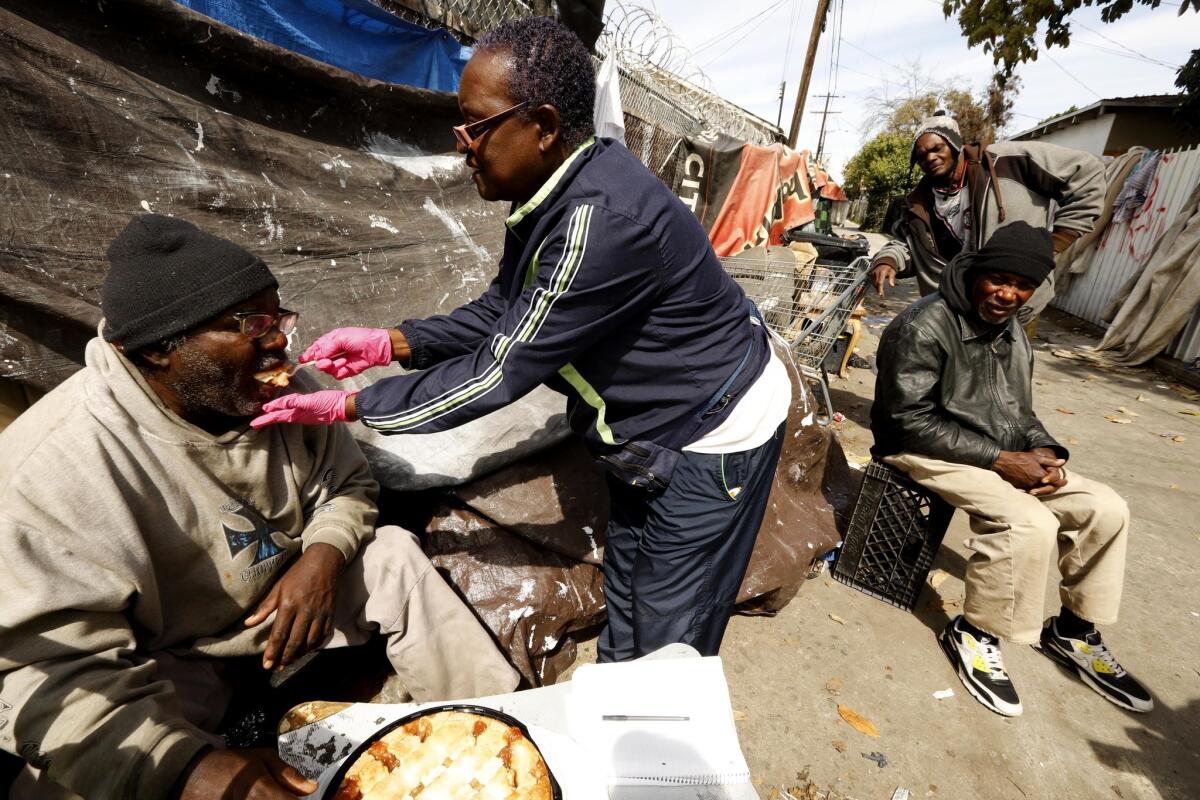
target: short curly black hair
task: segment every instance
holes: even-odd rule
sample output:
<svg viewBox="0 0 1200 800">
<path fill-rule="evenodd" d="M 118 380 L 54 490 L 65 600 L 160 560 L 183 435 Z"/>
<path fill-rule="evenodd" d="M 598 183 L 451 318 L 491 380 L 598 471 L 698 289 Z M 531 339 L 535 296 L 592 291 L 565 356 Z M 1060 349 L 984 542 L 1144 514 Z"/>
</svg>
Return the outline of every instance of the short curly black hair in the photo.
<svg viewBox="0 0 1200 800">
<path fill-rule="evenodd" d="M 595 73 L 590 53 L 578 36 L 568 28 L 548 17 L 527 17 L 506 22 L 485 34 L 476 44 L 476 51 L 510 51 L 513 61 L 509 77 L 509 93 L 514 101 L 530 103 L 522 114 L 528 115 L 541 104 L 553 105 L 560 113 L 563 141 L 568 150 L 574 150 L 594 134 Z"/>
</svg>

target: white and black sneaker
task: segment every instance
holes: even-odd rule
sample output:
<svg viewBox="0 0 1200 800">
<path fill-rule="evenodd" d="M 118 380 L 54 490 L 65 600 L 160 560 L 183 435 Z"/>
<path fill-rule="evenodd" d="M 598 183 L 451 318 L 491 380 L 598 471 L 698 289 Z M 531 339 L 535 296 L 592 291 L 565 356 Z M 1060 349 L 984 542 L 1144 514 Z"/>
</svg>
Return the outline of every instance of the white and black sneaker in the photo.
<svg viewBox="0 0 1200 800">
<path fill-rule="evenodd" d="M 964 618 L 960 615 L 947 625 L 939 637 L 939 643 L 953 665 L 958 676 L 969 692 L 987 708 L 1004 716 L 1019 716 L 1023 710 L 1015 689 L 1005 670 L 998 640 L 988 635 L 978 636 L 959 627 Z"/>
<path fill-rule="evenodd" d="M 1117 662 L 1110 649 L 1103 643 L 1100 633 L 1094 630 L 1079 638 L 1064 637 L 1058 634 L 1057 617 L 1051 617 L 1041 634 L 1040 648 L 1041 652 L 1077 673 L 1084 683 L 1113 703 L 1128 710 L 1139 712 L 1147 712 L 1153 709 L 1153 700 L 1147 689 Z"/>
</svg>

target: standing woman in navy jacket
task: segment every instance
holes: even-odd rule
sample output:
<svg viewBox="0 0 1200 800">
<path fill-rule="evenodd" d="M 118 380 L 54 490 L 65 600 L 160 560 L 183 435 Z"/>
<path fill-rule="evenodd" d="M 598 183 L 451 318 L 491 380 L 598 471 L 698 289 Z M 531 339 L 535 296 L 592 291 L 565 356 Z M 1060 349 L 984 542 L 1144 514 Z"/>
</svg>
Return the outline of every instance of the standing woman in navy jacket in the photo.
<svg viewBox="0 0 1200 800">
<path fill-rule="evenodd" d="M 458 101 L 466 124 L 453 129 L 482 198 L 511 202 L 500 270 L 484 295 L 446 315 L 402 322 L 396 329 L 341 328 L 321 336 L 300 358 L 341 379 L 394 360 L 414 372 L 381 380 L 356 394 L 337 390 L 285 396 L 266 405 L 255 426 L 282 422 L 323 424 L 356 419 L 384 433 L 428 433 L 453 428 L 517 400 L 543 382 L 568 396 L 570 424 L 607 469 L 611 508 L 604 565 L 608 623 L 598 643 L 600 661 L 636 658 L 673 642 L 688 643 L 707 655 L 717 652 L 761 523 L 779 456 L 790 397 L 790 381 L 749 301 L 722 268 L 695 216 L 620 143 L 591 136 L 595 81 L 590 54 L 574 34 L 551 19 L 536 17 L 506 23 L 481 39 L 461 78 Z"/>
</svg>

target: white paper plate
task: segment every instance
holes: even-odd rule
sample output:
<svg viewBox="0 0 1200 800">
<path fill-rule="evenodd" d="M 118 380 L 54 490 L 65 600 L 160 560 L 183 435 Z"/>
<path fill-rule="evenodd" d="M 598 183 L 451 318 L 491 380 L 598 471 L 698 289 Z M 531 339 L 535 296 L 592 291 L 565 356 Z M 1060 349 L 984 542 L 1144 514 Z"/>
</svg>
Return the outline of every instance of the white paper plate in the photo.
<svg viewBox="0 0 1200 800">
<path fill-rule="evenodd" d="M 567 735 L 533 725 L 528 725 L 529 734 L 538 747 L 561 788 L 564 800 L 607 800 L 608 796 L 605 777 L 596 770 L 593 759 L 589 759 L 580 745 Z"/>
</svg>

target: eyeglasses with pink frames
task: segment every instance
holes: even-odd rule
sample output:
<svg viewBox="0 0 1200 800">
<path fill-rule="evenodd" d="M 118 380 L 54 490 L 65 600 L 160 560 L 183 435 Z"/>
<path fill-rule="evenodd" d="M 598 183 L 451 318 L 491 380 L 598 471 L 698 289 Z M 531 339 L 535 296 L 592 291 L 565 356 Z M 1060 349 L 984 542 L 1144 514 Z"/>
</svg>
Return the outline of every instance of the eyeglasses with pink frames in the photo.
<svg viewBox="0 0 1200 800">
<path fill-rule="evenodd" d="M 512 115 L 526 107 L 530 103 L 526 101 L 517 104 L 497 114 L 476 122 L 452 127 L 453 132 L 457 140 L 466 149 L 470 149 L 474 140 Z"/>
</svg>

